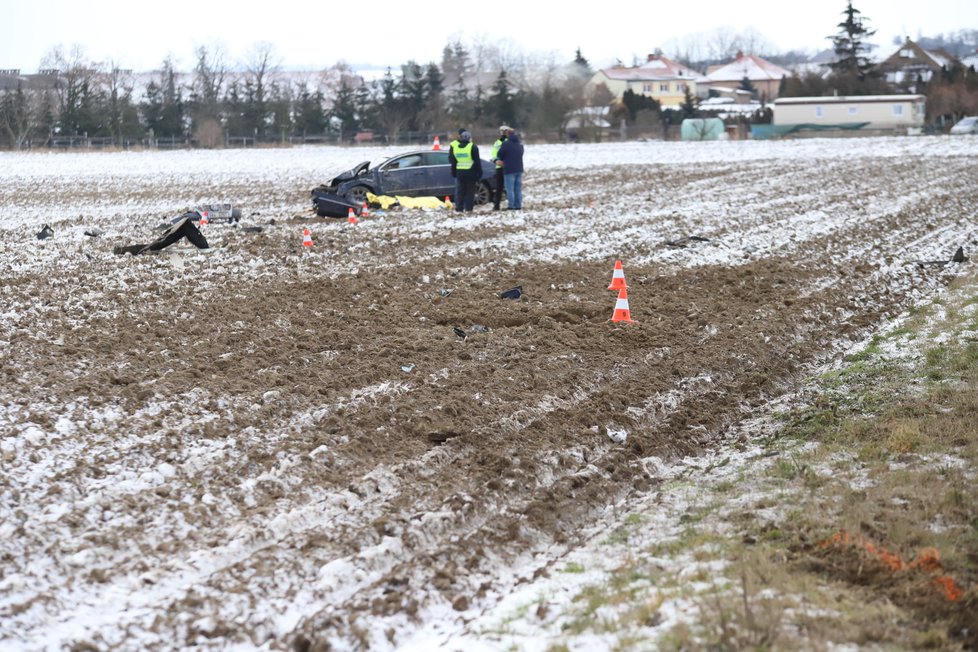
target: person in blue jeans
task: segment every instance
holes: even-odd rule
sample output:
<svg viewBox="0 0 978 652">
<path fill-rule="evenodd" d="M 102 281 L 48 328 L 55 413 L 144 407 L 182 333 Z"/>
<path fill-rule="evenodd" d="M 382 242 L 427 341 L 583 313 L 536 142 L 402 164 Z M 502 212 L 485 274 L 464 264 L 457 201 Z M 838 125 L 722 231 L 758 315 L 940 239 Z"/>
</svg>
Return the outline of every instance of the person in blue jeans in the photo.
<svg viewBox="0 0 978 652">
<path fill-rule="evenodd" d="M 506 191 L 508 204 L 508 210 L 522 210 L 522 183 L 524 171 L 523 157 L 524 148 L 519 135 L 515 130 L 510 129 L 506 141 L 502 143 L 497 154 L 497 159 L 503 163 L 504 183 Z"/>
</svg>

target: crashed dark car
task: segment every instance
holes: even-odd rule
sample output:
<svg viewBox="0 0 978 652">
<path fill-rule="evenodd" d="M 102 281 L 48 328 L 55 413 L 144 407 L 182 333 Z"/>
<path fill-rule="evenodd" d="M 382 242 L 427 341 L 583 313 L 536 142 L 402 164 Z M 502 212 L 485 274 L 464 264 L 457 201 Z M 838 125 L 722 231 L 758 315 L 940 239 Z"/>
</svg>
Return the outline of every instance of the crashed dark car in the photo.
<svg viewBox="0 0 978 652">
<path fill-rule="evenodd" d="M 420 150 L 400 154 L 385 160 L 371 169 L 369 161 L 365 161 L 312 190 L 312 200 L 318 215 L 326 216 L 346 217 L 351 206 L 358 215 L 368 192 L 375 195 L 419 197 L 430 196 L 441 198 L 448 196 L 454 199 L 455 189 L 455 180 L 451 175 L 448 150 Z M 482 158 L 482 177 L 476 188 L 475 204 L 483 204 L 489 201 L 495 184 L 494 164 Z"/>
</svg>

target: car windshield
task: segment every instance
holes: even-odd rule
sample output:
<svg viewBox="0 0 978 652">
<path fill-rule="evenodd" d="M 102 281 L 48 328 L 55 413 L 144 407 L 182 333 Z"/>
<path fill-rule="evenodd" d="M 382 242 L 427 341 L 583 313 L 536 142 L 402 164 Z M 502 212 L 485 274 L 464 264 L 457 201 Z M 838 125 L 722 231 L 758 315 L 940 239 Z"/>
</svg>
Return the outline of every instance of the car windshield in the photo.
<svg viewBox="0 0 978 652">
<path fill-rule="evenodd" d="M 970 126 L 978 122 L 978 117 L 968 117 L 963 119 L 958 122 L 958 126 Z"/>
</svg>

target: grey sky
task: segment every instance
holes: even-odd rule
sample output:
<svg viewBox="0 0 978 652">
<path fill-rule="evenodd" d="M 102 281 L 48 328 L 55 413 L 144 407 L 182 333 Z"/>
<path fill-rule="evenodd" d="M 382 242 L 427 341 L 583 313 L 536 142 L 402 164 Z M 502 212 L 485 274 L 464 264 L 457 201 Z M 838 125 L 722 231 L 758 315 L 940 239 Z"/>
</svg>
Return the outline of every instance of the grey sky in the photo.
<svg viewBox="0 0 978 652">
<path fill-rule="evenodd" d="M 230 66 L 245 60 L 259 42 L 271 43 L 276 62 L 289 69 L 321 69 L 339 61 L 396 66 L 412 59 L 422 63 L 440 61 L 442 48 L 451 40 L 499 44 L 513 52 L 544 55 L 552 53 L 560 60 L 570 60 L 578 46 L 595 67 L 607 66 L 617 58 L 628 64 L 659 47 L 670 53 L 672 45 L 692 35 L 706 36 L 720 27 L 737 32 L 751 29 L 776 51 L 797 49 L 815 52 L 828 46 L 845 9 L 845 0 L 793 2 L 782 0 L 754 0 L 750 2 L 651 3 L 628 0 L 614 4 L 584 3 L 581 9 L 557 9 L 552 3 L 496 0 L 459 9 L 458 5 L 428 0 L 356 2 L 313 2 L 306 0 L 279 0 L 258 5 L 243 2 L 174 0 L 155 4 L 117 0 L 34 0 L 0 0 L 2 23 L 0 43 L 0 68 L 19 68 L 28 73 L 36 70 L 51 47 L 81 45 L 87 58 L 141 71 L 155 69 L 170 54 L 179 68 L 190 69 L 197 46 L 222 47 Z M 965 29 L 978 29 L 978 2 L 961 0 L 856 0 L 855 5 L 878 32 L 874 40 L 888 51 L 894 35 L 929 36 Z"/>
</svg>

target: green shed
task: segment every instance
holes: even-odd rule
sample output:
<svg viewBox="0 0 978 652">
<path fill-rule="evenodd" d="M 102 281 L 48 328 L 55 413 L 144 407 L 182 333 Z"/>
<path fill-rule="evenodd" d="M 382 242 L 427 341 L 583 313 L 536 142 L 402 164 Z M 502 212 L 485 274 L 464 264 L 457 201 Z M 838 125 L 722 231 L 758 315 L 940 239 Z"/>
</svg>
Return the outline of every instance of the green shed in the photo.
<svg viewBox="0 0 978 652">
<path fill-rule="evenodd" d="M 724 137 L 725 133 L 725 129 L 723 121 L 718 118 L 700 118 L 696 119 L 684 119 L 681 124 L 681 139 L 685 141 L 689 140 L 693 141 L 702 140 L 718 140 Z"/>
</svg>

